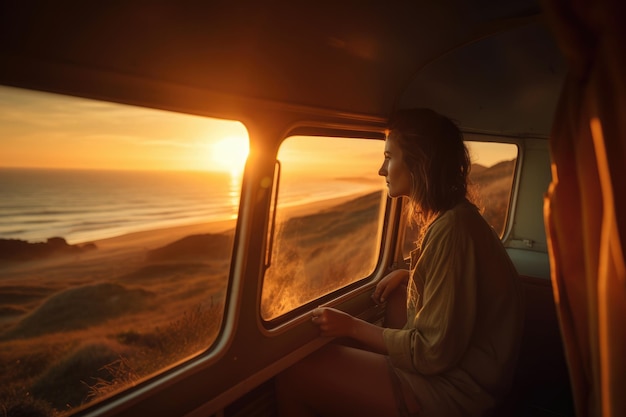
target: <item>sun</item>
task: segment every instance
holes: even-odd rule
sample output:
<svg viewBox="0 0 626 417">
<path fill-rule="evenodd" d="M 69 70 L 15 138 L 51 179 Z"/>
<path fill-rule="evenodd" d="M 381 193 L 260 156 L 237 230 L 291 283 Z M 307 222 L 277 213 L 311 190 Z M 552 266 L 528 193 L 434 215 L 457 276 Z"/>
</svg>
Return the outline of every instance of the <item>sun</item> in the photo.
<svg viewBox="0 0 626 417">
<path fill-rule="evenodd" d="M 211 160 L 217 170 L 226 171 L 232 173 L 240 173 L 243 169 L 249 153 L 249 144 L 247 138 L 240 136 L 229 136 L 218 140 L 210 146 Z"/>
</svg>

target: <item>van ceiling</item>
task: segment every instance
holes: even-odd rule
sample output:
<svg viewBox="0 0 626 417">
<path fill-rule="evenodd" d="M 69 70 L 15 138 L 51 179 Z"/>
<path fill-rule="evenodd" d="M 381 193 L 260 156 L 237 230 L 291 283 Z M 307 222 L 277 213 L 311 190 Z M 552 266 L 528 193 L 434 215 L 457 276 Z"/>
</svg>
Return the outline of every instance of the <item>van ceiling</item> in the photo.
<svg viewBox="0 0 626 417">
<path fill-rule="evenodd" d="M 379 1 L 162 1 L 140 0 L 110 1 L 53 1 L 22 0 L 1 2 L 0 16 L 0 83 L 163 108 L 164 97 L 156 89 L 152 95 L 131 92 L 111 80 L 111 75 L 133 80 L 149 80 L 157 85 L 175 85 L 238 99 L 242 97 L 353 114 L 386 117 L 396 106 L 430 106 L 450 115 L 470 129 L 522 134 L 547 135 L 565 67 L 549 32 L 542 25 L 539 6 L 533 0 L 414 0 L 387 2 Z M 76 82 L 76 71 L 90 74 L 88 83 Z"/>
</svg>

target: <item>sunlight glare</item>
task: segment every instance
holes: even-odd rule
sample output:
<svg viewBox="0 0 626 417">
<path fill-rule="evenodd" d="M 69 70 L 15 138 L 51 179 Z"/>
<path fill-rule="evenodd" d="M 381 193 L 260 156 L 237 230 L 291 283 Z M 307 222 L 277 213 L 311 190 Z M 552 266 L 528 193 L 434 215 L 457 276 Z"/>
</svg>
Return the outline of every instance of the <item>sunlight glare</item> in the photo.
<svg viewBox="0 0 626 417">
<path fill-rule="evenodd" d="M 232 173 L 240 173 L 243 169 L 245 163 L 249 152 L 249 144 L 247 138 L 240 136 L 228 136 L 213 143 L 210 150 L 212 163 L 215 164 L 215 168 L 224 171 Z"/>
</svg>

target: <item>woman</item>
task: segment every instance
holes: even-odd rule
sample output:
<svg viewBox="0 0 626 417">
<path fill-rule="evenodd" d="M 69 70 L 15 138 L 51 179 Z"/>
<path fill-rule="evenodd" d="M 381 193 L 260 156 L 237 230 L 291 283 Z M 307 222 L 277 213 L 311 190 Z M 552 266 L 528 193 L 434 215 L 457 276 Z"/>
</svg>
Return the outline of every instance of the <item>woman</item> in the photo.
<svg viewBox="0 0 626 417">
<path fill-rule="evenodd" d="M 507 392 L 512 379 L 522 330 L 523 312 L 521 289 L 517 274 L 499 238 L 467 198 L 467 178 L 470 168 L 470 159 L 459 129 L 448 119 L 429 109 L 400 110 L 391 118 L 380 175 L 385 177 L 390 197 L 409 196 L 408 214 L 421 229 L 416 249 L 411 252 L 410 270 L 394 270 L 379 282 L 372 296 L 376 303 L 387 303 L 385 327 L 374 325 L 332 308 L 317 308 L 312 313 L 312 322 L 319 327 L 322 336 L 351 338 L 365 349 L 332 344 L 314 353 L 277 377 L 277 393 L 281 415 L 288 416 L 479 416 L 494 408 Z"/>
</svg>

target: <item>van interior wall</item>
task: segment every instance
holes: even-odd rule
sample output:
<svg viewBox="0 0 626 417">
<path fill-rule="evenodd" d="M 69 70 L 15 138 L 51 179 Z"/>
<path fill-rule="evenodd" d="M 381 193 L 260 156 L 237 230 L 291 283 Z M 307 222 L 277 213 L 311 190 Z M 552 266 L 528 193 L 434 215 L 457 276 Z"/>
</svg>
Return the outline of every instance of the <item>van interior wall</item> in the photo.
<svg viewBox="0 0 626 417">
<path fill-rule="evenodd" d="M 525 324 L 518 364 L 511 394 L 505 407 L 508 414 L 516 417 L 529 416 L 574 416 L 574 407 L 569 374 L 564 352 L 564 347 L 553 294 L 543 215 L 543 199 L 551 180 L 550 158 L 547 139 L 524 138 L 521 143 L 522 153 L 521 164 L 518 168 L 517 188 L 514 194 L 514 205 L 509 233 L 505 238 L 504 244 L 519 273 L 525 292 Z"/>
</svg>

